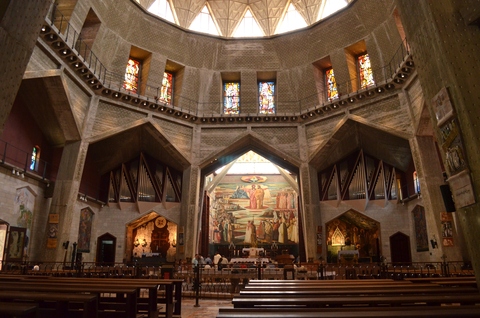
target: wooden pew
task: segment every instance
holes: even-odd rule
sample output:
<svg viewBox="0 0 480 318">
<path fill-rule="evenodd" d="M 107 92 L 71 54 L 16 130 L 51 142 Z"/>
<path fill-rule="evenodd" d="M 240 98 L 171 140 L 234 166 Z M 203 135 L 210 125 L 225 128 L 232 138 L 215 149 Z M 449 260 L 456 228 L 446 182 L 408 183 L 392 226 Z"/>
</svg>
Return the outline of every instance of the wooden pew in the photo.
<svg viewBox="0 0 480 318">
<path fill-rule="evenodd" d="M 376 306 L 383 305 L 387 306 L 418 305 L 433 305 L 438 306 L 446 304 L 458 303 L 464 305 L 471 305 L 480 304 L 480 294 L 476 293 L 463 294 L 459 293 L 453 293 L 450 294 L 396 295 L 370 295 L 354 297 L 336 296 L 314 296 L 310 297 L 300 296 L 255 297 L 246 297 L 239 295 L 234 297 L 232 301 L 234 308 L 276 307 L 281 308 L 295 307 L 297 308 L 304 307 L 309 308 L 330 307 L 353 306 Z"/>
<path fill-rule="evenodd" d="M 360 289 L 333 288 L 305 289 L 290 289 L 286 290 L 281 288 L 274 290 L 244 289 L 240 290 L 239 294 L 240 296 L 263 297 L 278 297 L 301 296 L 307 297 L 318 296 L 328 296 L 337 295 L 350 296 L 373 295 L 386 295 L 409 294 L 441 294 L 464 293 L 478 293 L 478 289 L 473 287 L 445 287 L 432 285 L 427 287 L 415 287 L 417 286 L 398 288 L 371 288 L 367 287 Z"/>
<path fill-rule="evenodd" d="M 8 301 L 12 302 L 20 300 L 25 301 L 31 301 L 38 305 L 38 311 L 46 310 L 47 306 L 46 305 L 47 302 L 53 302 L 55 305 L 55 314 L 51 315 L 51 317 L 61 318 L 70 317 L 68 305 L 74 303 L 81 303 L 83 311 L 82 318 L 93 318 L 98 317 L 97 314 L 98 299 L 96 295 L 61 292 L 41 292 L 28 290 L 24 291 L 16 290 L 0 290 L 0 301 Z"/>
<path fill-rule="evenodd" d="M 353 309 L 349 308 L 290 308 L 219 308 L 219 312 L 216 317 L 221 318 L 275 318 L 279 317 L 286 318 L 429 318 L 433 317 L 438 318 L 472 318 L 480 316 L 480 306 L 439 306 L 435 307 L 425 306 L 403 306 L 401 307 L 388 307 L 390 308 L 374 307 L 362 308 L 357 307 Z"/>
<path fill-rule="evenodd" d="M 37 318 L 37 313 L 38 305 L 30 303 L 3 302 L 0 302 L 0 317 L 5 318 Z"/>
<path fill-rule="evenodd" d="M 45 281 L 35 281 L 18 281 L 14 283 L 4 284 L 0 284 L 0 291 L 5 297 L 10 293 L 20 293 L 35 292 L 44 295 L 54 294 L 65 295 L 71 295 L 72 298 L 83 295 L 92 296 L 99 300 L 96 309 L 100 314 L 100 316 L 107 316 L 109 311 L 116 310 L 118 315 L 122 308 L 125 318 L 136 318 L 137 308 L 137 289 L 132 287 L 117 286 L 113 286 L 106 284 L 102 285 L 76 284 L 71 283 L 61 284 L 54 282 L 48 283 Z M 115 303 L 109 305 L 109 298 L 101 296 L 105 294 L 116 294 Z M 102 314 L 104 312 L 107 314 Z"/>
<path fill-rule="evenodd" d="M 147 289 L 149 294 L 148 298 L 138 297 L 137 302 L 137 311 L 147 311 L 149 318 L 157 318 L 159 314 L 169 318 L 176 316 L 181 316 L 181 308 L 182 286 L 183 280 L 175 279 L 163 280 L 165 279 L 140 279 L 118 278 L 86 278 L 64 277 L 40 276 L 19 275 L 7 276 L 0 275 L 0 281 L 4 280 L 11 281 L 24 281 L 43 282 L 46 284 L 56 283 L 63 284 L 67 283 L 70 285 L 74 284 L 89 285 L 98 285 L 103 286 L 107 284 L 111 286 L 137 288 L 139 296 L 141 289 Z M 157 302 L 165 305 L 165 312 L 158 312 Z M 164 289 L 164 291 L 157 291 L 160 289 Z"/>
</svg>

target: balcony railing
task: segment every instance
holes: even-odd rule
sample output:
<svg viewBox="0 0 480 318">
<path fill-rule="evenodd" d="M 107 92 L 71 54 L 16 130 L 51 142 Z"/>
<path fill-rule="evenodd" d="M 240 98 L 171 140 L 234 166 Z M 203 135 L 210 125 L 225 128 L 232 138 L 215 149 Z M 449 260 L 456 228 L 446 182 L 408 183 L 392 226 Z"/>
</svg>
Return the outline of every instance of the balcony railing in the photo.
<svg viewBox="0 0 480 318">
<path fill-rule="evenodd" d="M 85 66 L 93 75 L 92 81 L 98 89 L 102 88 L 118 92 L 128 100 L 135 100 L 138 105 L 142 100 L 153 109 L 160 108 L 159 104 L 170 107 L 190 116 L 206 118 L 216 116 L 222 116 L 223 101 L 213 102 L 202 102 L 181 94 L 175 94 L 175 99 L 171 105 L 164 104 L 158 100 L 161 83 L 157 85 L 145 84 L 138 85 L 143 88 L 141 93 L 134 93 L 123 88 L 124 74 L 109 71 L 85 41 L 81 38 L 80 33 L 73 28 L 66 17 L 57 9 L 57 5 L 53 3 L 46 19 L 48 24 L 57 34 L 48 34 L 46 39 L 51 42 L 53 47 L 59 48 L 60 55 L 68 55 L 75 66 L 86 72 Z M 411 55 L 408 44 L 405 39 L 395 52 L 387 65 L 373 70 L 374 79 L 376 84 L 365 88 L 359 88 L 359 78 L 351 78 L 342 82 L 337 82 L 340 98 L 329 101 L 323 94 L 318 92 L 295 100 L 287 100 L 277 99 L 276 104 L 277 111 L 275 116 L 287 116 L 304 114 L 317 110 L 318 114 L 323 107 L 334 109 L 339 106 L 335 104 L 341 101 L 341 105 L 348 105 L 347 100 L 352 102 L 352 97 L 374 89 L 383 86 L 396 80 L 395 84 L 401 84 L 411 69 L 402 67 Z M 253 116 L 259 115 L 258 110 L 247 114 L 244 110 L 248 108 L 242 105 L 240 115 L 226 115 L 230 117 Z M 249 105 L 248 109 L 258 109 L 257 105 Z M 140 78 L 140 83 L 146 82 L 146 78 Z M 273 115 L 261 115 L 267 117 Z M 301 117 L 305 119 L 309 117 Z"/>
</svg>

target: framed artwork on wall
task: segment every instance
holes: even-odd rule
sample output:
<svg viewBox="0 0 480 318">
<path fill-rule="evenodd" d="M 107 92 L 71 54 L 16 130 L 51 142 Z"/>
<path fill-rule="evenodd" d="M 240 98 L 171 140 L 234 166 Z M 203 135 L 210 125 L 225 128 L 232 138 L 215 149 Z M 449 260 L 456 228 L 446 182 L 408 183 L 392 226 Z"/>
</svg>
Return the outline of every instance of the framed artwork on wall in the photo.
<svg viewBox="0 0 480 318">
<path fill-rule="evenodd" d="M 6 261 L 21 261 L 23 257 L 24 253 L 25 240 L 26 234 L 26 228 L 10 227 L 10 232 L 8 242 Z"/>
<path fill-rule="evenodd" d="M 453 116 L 453 107 L 450 100 L 447 88 L 443 87 L 432 99 L 433 109 L 434 109 L 437 121 L 437 126 L 443 125 L 447 120 Z"/>
</svg>

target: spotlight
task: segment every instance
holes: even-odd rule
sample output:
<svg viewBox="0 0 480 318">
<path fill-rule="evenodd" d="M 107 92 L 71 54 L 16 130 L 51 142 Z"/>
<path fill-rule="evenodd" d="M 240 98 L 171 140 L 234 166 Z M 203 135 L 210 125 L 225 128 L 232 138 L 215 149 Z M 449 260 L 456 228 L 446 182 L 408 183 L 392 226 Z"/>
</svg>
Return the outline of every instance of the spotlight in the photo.
<svg viewBox="0 0 480 318">
<path fill-rule="evenodd" d="M 371 90 L 367 92 L 367 96 L 371 97 L 372 96 L 376 93 L 372 90 Z"/>
<path fill-rule="evenodd" d="M 158 104 L 156 104 L 152 103 L 152 105 L 151 103 L 149 107 L 152 109 L 157 109 L 158 108 Z"/>
<path fill-rule="evenodd" d="M 339 105 L 338 104 L 334 104 L 333 103 L 332 108 L 335 109 L 339 108 Z"/>
<path fill-rule="evenodd" d="M 315 112 L 318 114 L 322 114 L 323 113 L 322 109 L 318 108 L 314 110 L 316 111 Z"/>
<path fill-rule="evenodd" d="M 168 112 L 170 114 L 174 114 L 174 110 L 172 109 L 168 109 L 167 113 Z"/>
<path fill-rule="evenodd" d="M 192 121 L 196 121 L 197 119 L 197 117 L 196 116 L 192 116 L 191 119 Z"/>
<path fill-rule="evenodd" d="M 230 117 L 228 119 L 229 122 L 233 122 L 234 120 L 234 118 Z"/>
<path fill-rule="evenodd" d="M 414 62 L 411 60 L 410 60 L 406 62 L 406 65 L 409 67 L 414 67 Z"/>
<path fill-rule="evenodd" d="M 360 94 L 356 97 L 361 100 L 365 97 L 363 94 Z"/>
<path fill-rule="evenodd" d="M 139 98 L 135 98 L 131 101 L 136 104 L 140 103 L 140 99 Z"/>
<path fill-rule="evenodd" d="M 202 118 L 201 120 L 203 123 L 207 122 L 207 119 L 206 118 Z"/>
<path fill-rule="evenodd" d="M 398 84 L 404 83 L 403 82 L 403 80 L 397 77 L 397 78 L 394 79 L 394 82 Z"/>
<path fill-rule="evenodd" d="M 113 95 L 113 97 L 117 98 L 121 97 L 121 94 L 117 92 L 116 91 Z"/>
<path fill-rule="evenodd" d="M 148 106 L 149 103 L 146 101 L 144 101 L 140 104 L 145 107 Z"/>
<path fill-rule="evenodd" d="M 375 90 L 377 93 L 381 93 L 384 92 L 384 88 L 382 87 L 376 87 Z"/>
<path fill-rule="evenodd" d="M 71 55 L 67 57 L 68 61 L 73 62 L 77 60 L 77 57 L 75 55 Z"/>
<path fill-rule="evenodd" d="M 159 110 L 162 112 L 164 112 L 166 110 L 165 106 L 160 106 Z"/>
<path fill-rule="evenodd" d="M 348 103 L 344 100 L 342 100 L 341 102 L 340 100 L 340 105 L 343 106 L 347 104 Z M 334 106 L 336 105 L 335 103 Z M 336 108 L 335 106 L 334 108 Z"/>
<path fill-rule="evenodd" d="M 242 122 L 243 120 L 243 118 L 242 117 L 238 117 L 237 120 L 238 122 Z"/>
<path fill-rule="evenodd" d="M 387 83 L 389 84 L 386 84 L 385 88 L 388 90 L 393 89 L 395 86 L 391 83 Z"/>
<path fill-rule="evenodd" d="M 181 116 L 182 114 L 182 112 L 178 111 L 174 114 L 177 116 Z"/>
<path fill-rule="evenodd" d="M 353 103 L 355 102 L 355 99 L 353 97 L 349 97 L 348 100 L 348 102 Z"/>
<path fill-rule="evenodd" d="M 255 120 L 256 122 L 257 120 L 257 122 L 261 120 L 261 118 L 260 117 L 256 117 Z"/>
<path fill-rule="evenodd" d="M 51 45 L 57 48 L 62 48 L 64 45 L 64 43 L 60 41 L 57 41 L 55 42 Z"/>
<path fill-rule="evenodd" d="M 303 114 L 301 116 L 302 119 L 306 119 L 307 117 L 307 115 Z"/>
<path fill-rule="evenodd" d="M 55 34 L 48 34 L 46 37 L 47 40 L 50 41 L 55 41 L 57 38 L 58 40 L 58 36 Z"/>
<path fill-rule="evenodd" d="M 92 87 L 96 90 L 97 90 L 103 87 L 101 86 L 103 85 L 97 84 Z"/>
<path fill-rule="evenodd" d="M 128 95 L 126 95 L 121 99 L 128 101 L 132 98 Z"/>
<path fill-rule="evenodd" d="M 282 119 L 282 121 L 288 121 L 288 117 L 287 116 L 283 116 Z"/>
<path fill-rule="evenodd" d="M 270 118 L 268 116 L 263 118 L 265 122 L 271 121 L 270 120 Z"/>
<path fill-rule="evenodd" d="M 314 112 L 310 112 L 309 111 L 308 116 L 311 117 L 315 116 L 315 113 Z"/>
<path fill-rule="evenodd" d="M 330 107 L 326 106 L 324 106 L 323 109 L 323 111 L 330 111 L 331 110 Z"/>
<path fill-rule="evenodd" d="M 216 122 L 216 118 L 213 117 L 211 118 L 210 119 L 211 122 Z"/>
<path fill-rule="evenodd" d="M 277 122 L 279 119 L 278 117 L 273 117 L 273 121 Z"/>
<path fill-rule="evenodd" d="M 250 117 L 246 117 L 246 119 L 244 119 L 248 122 L 251 122 L 252 120 L 252 118 Z"/>
<path fill-rule="evenodd" d="M 219 120 L 219 122 L 224 122 L 225 119 L 222 117 L 220 117 Z"/>
<path fill-rule="evenodd" d="M 191 115 L 185 114 L 183 116 L 184 119 L 188 119 L 190 116 Z"/>
<path fill-rule="evenodd" d="M 296 121 L 298 119 L 297 116 L 292 116 L 291 119 L 292 121 Z"/>
<path fill-rule="evenodd" d="M 49 30 L 51 30 L 49 26 L 44 25 L 43 27 L 42 25 L 41 32 L 42 34 L 46 34 L 47 33 L 51 31 Z"/>
</svg>

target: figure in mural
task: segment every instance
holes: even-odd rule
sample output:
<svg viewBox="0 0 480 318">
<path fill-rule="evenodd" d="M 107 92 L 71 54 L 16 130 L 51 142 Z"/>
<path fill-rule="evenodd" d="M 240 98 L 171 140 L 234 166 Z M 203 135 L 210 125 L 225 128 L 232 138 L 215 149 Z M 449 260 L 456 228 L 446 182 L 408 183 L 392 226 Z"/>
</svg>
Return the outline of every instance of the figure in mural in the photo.
<svg viewBox="0 0 480 318">
<path fill-rule="evenodd" d="M 249 192 L 250 204 L 248 208 L 253 209 L 257 209 L 257 203 L 255 195 L 256 189 L 255 183 L 254 185 L 253 183 Z"/>
<path fill-rule="evenodd" d="M 264 191 L 259 184 L 257 187 L 254 193 L 255 198 L 256 202 L 256 207 L 257 209 L 261 209 L 265 206 L 263 206 L 264 195 Z"/>
<path fill-rule="evenodd" d="M 248 199 L 249 197 L 247 193 L 243 187 L 237 186 L 235 191 L 234 192 L 230 197 L 230 198 L 235 199 Z"/>
<path fill-rule="evenodd" d="M 244 243 L 252 244 L 256 244 L 256 228 L 253 221 L 248 220 L 246 228 L 245 233 Z"/>
<path fill-rule="evenodd" d="M 288 243 L 288 233 L 287 226 L 283 217 L 280 220 L 280 222 L 278 230 L 278 242 L 283 244 Z"/>
</svg>

